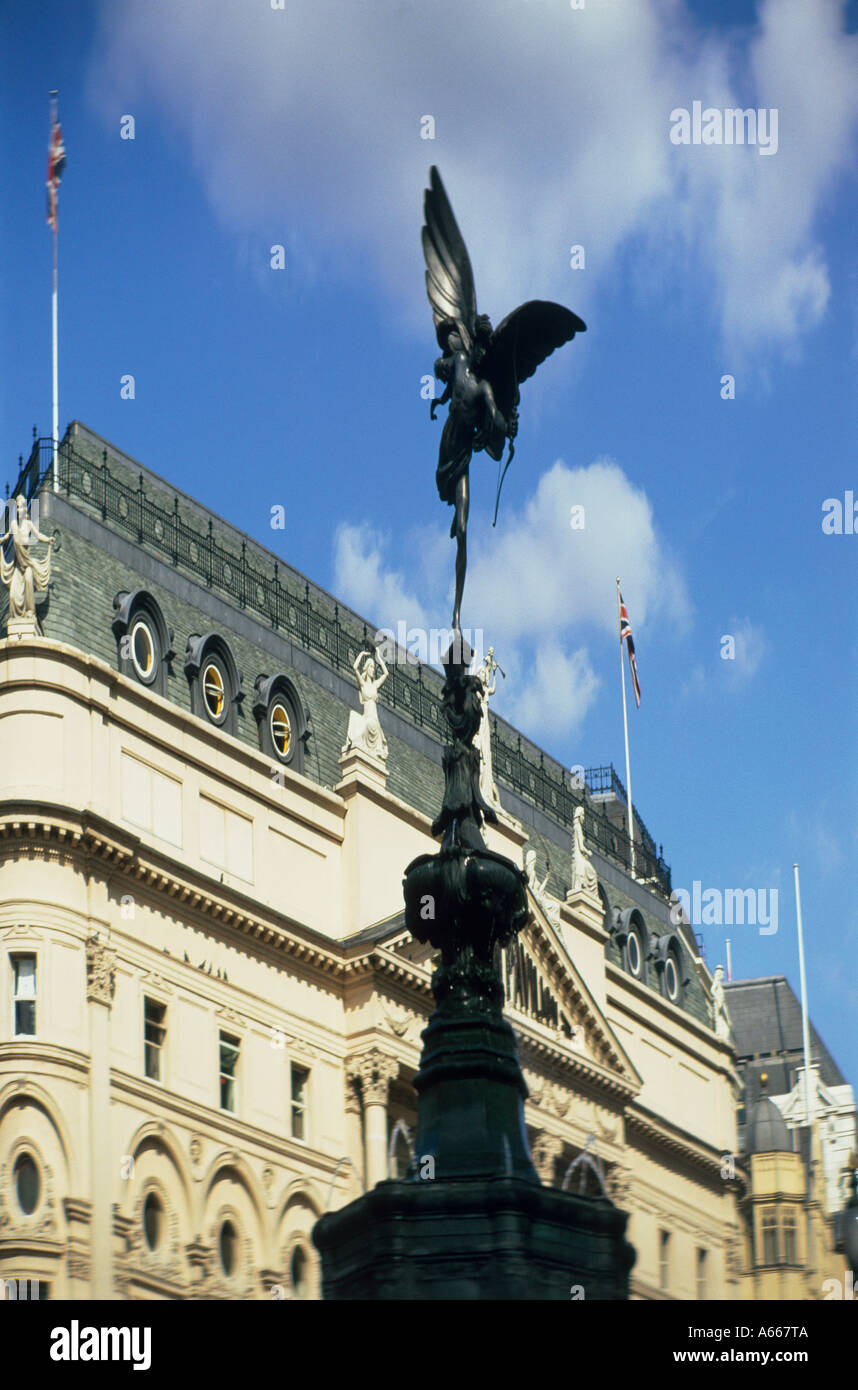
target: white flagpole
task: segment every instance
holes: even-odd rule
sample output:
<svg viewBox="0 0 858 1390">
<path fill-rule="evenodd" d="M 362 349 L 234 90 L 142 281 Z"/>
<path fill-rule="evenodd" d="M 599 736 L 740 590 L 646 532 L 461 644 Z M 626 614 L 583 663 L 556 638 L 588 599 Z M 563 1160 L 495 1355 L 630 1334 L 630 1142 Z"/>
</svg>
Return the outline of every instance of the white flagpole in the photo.
<svg viewBox="0 0 858 1390">
<path fill-rule="evenodd" d="M 806 1120 L 808 1126 L 812 1124 L 810 1081 L 810 1054 L 809 1031 L 802 920 L 799 881 L 799 870 L 797 862 L 794 867 L 799 955 L 804 1065 Z"/>
<path fill-rule="evenodd" d="M 624 725 L 627 803 L 627 817 L 630 852 L 630 863 L 631 877 L 635 878 L 635 852 L 633 830 L 633 819 L 628 730 L 625 680 L 623 655 L 620 586 L 620 581 L 617 577 L 618 618 L 620 634 L 620 653 L 622 700 Z"/>
<path fill-rule="evenodd" d="M 58 364 L 57 257 L 57 244 L 58 218 L 56 214 L 56 204 L 54 204 L 54 215 L 52 229 L 53 251 L 52 316 L 52 428 L 53 460 L 52 475 L 54 492 L 58 492 Z M 51 91 L 51 116 L 50 149 L 53 150 L 54 130 L 57 115 L 56 102 L 57 91 Z"/>
</svg>

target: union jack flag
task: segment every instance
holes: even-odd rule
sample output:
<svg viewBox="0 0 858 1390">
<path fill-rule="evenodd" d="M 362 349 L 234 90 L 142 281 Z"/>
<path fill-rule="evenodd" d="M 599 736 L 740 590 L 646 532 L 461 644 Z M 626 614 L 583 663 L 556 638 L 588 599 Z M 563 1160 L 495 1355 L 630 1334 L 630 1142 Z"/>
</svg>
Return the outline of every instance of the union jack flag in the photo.
<svg viewBox="0 0 858 1390">
<path fill-rule="evenodd" d="M 47 170 L 47 223 L 55 233 L 57 229 L 57 193 L 66 162 L 66 153 L 60 124 L 57 116 L 56 103 L 52 101 L 52 121 Z"/>
<path fill-rule="evenodd" d="M 620 642 L 626 641 L 635 699 L 637 708 L 640 704 L 640 686 L 637 671 L 634 641 L 627 611 L 620 590 L 619 594 L 620 612 Z"/>
</svg>

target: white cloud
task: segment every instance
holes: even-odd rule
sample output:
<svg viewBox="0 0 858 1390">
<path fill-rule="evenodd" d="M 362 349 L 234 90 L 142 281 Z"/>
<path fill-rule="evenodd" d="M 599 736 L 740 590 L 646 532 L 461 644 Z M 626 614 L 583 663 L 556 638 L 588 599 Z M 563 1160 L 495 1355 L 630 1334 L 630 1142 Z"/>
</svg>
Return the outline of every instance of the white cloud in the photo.
<svg viewBox="0 0 858 1390">
<path fill-rule="evenodd" d="M 743 618 L 733 615 L 719 637 L 718 645 L 713 645 L 712 660 L 715 664 L 715 669 L 698 661 L 691 669 L 681 688 L 681 696 L 698 698 L 716 691 L 734 694 L 744 692 L 753 680 L 771 650 L 763 627 L 755 624 L 748 618 Z"/>
<path fill-rule="evenodd" d="M 518 727 L 541 736 L 562 736 L 581 725 L 602 684 L 592 667 L 588 652 L 582 647 L 567 656 L 557 641 L 550 641 L 536 648 L 534 665 L 519 694 L 511 700 L 509 716 Z"/>
<path fill-rule="evenodd" d="M 334 538 L 333 575 L 334 588 L 347 604 L 379 628 L 389 628 L 395 632 L 398 624 L 426 629 L 431 625 L 429 617 L 417 597 L 410 591 L 402 573 L 386 569 L 387 538 L 366 523 L 357 526 L 344 523 L 337 527 Z"/>
<path fill-rule="evenodd" d="M 620 573 L 635 632 L 657 621 L 683 631 L 688 625 L 690 609 L 682 577 L 656 531 L 648 499 L 612 460 L 602 459 L 585 468 L 570 469 L 559 460 L 542 478 L 519 516 L 508 521 L 504 531 L 470 541 L 462 624 L 478 652 L 494 644 L 508 678 L 499 685 L 494 707 L 534 736 L 559 735 L 579 728 L 600 687 L 590 652 L 581 637 L 617 639 L 616 575 Z M 456 548 L 443 527 L 425 527 L 403 541 L 403 554 L 421 558 L 409 583 L 390 558 L 390 539 L 368 526 L 342 524 L 335 533 L 333 585 L 337 593 L 378 628 L 422 628 L 425 633 L 449 621 L 449 606 L 442 614 L 419 594 L 443 594 L 449 583 Z M 584 530 L 570 528 L 570 507 L 584 506 Z"/>
<path fill-rule="evenodd" d="M 657 533 L 650 503 L 642 489 L 635 487 L 615 461 L 603 457 L 585 468 L 570 468 L 559 460 L 540 478 L 535 492 L 517 516 L 507 519 L 502 531 L 476 537 L 472 547 L 464 608 L 505 640 L 550 638 L 565 629 L 617 632 L 616 579 L 619 575 L 635 632 L 656 615 L 684 629 L 690 614 L 683 578 Z M 572 507 L 583 507 L 583 530 L 571 527 Z"/>
<path fill-rule="evenodd" d="M 733 617 L 728 624 L 728 633 L 733 637 L 735 645 L 735 655 L 733 660 L 721 660 L 722 672 L 727 689 L 733 692 L 744 690 L 751 682 L 760 668 L 769 650 L 769 644 L 763 628 L 752 623 L 750 619 Z"/>
<path fill-rule="evenodd" d="M 178 5 L 172 0 L 120 6 L 104 1 L 100 36 L 90 76 L 91 99 L 111 123 L 141 95 L 152 95 L 189 149 L 216 215 L 236 234 L 287 243 L 297 268 L 349 278 L 367 273 L 355 256 L 370 251 L 373 271 L 410 321 L 426 327 L 419 244 L 420 192 L 430 161 L 440 164 L 475 262 L 481 306 L 498 318 L 519 299 L 552 294 L 585 313 L 600 277 L 616 274 L 616 252 L 635 246 L 634 272 L 655 297 L 682 272 L 696 293 L 703 283 L 728 347 L 738 352 L 792 344 L 822 319 L 830 294 L 829 270 L 816 227 L 825 196 L 851 159 L 850 140 L 858 112 L 858 36 L 842 33 L 843 0 L 767 0 L 745 52 L 730 31 L 699 30 L 679 0 L 620 0 L 575 11 L 562 3 L 389 5 L 332 5 L 322 0 L 291 0 L 283 11 L 232 0 L 212 5 Z M 696 100 L 713 105 L 779 108 L 779 151 L 765 158 L 748 147 L 672 146 L 669 113 Z M 569 271 L 568 248 L 574 241 L 587 249 L 587 275 Z M 436 141 L 418 138 L 423 114 L 436 117 Z"/>
</svg>

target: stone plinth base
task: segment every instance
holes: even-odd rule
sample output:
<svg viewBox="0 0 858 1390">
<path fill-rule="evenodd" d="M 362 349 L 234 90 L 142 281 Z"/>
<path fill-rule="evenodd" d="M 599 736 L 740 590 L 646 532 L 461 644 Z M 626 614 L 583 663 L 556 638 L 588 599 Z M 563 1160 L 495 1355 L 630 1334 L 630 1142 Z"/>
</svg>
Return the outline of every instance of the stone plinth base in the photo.
<svg viewBox="0 0 858 1390">
<path fill-rule="evenodd" d="M 37 618 L 9 619 L 7 625 L 7 638 L 14 640 L 33 637 L 42 637 L 42 631 Z"/>
<path fill-rule="evenodd" d="M 627 1300 L 629 1295 L 629 1274 L 636 1255 L 624 1236 L 628 1216 L 603 1197 L 588 1197 L 543 1187 L 518 1178 L 499 1175 L 488 1179 L 384 1181 L 355 1202 L 318 1220 L 312 1236 L 323 1261 L 323 1297 L 327 1300 L 559 1300 Z"/>
<path fill-rule="evenodd" d="M 605 909 L 597 892 L 591 893 L 583 889 L 570 890 L 566 894 L 565 902 L 578 919 L 582 919 L 589 925 L 597 927 L 603 927 Z"/>
<path fill-rule="evenodd" d="M 342 777 L 337 789 L 348 783 L 361 782 L 385 789 L 387 780 L 387 766 L 385 762 L 357 747 L 350 747 L 342 752 L 339 761 L 342 771 Z"/>
</svg>

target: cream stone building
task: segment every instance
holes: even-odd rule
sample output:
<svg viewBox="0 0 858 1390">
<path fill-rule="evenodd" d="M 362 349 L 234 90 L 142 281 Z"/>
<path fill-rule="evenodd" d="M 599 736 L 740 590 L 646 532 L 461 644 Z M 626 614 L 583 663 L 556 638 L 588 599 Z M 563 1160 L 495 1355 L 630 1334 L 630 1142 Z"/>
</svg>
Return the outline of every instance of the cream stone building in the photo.
<svg viewBox="0 0 858 1390">
<path fill-rule="evenodd" d="M 58 490 L 50 488 L 50 451 L 38 440 L 16 488 L 38 503 L 39 531 L 56 537 L 38 633 L 0 642 L 0 758 L 0 1278 L 38 1280 L 47 1298 L 316 1298 L 320 1272 L 310 1233 L 319 1215 L 427 1156 L 412 1153 L 421 1031 L 431 1010 L 432 956 L 403 930 L 402 872 L 412 858 L 436 848 L 429 829 L 442 797 L 440 675 L 399 655 L 377 697 L 387 758 L 344 744 L 357 693 L 352 664 L 375 630 L 273 555 L 75 421 L 60 448 Z M 487 842 L 522 865 L 532 849 L 544 887 L 530 896 L 531 923 L 503 960 L 508 1006 L 530 1095 L 524 1111 L 538 1172 L 550 1184 L 600 1183 L 630 1215 L 633 1297 L 689 1299 L 740 1297 L 742 1167 L 735 1163 L 737 1078 L 732 1044 L 715 1030 L 710 976 L 690 928 L 670 923 L 670 874 L 641 821 L 636 826 L 636 878 L 629 873 L 619 784 L 611 768 L 588 774 L 585 791 L 545 752 L 492 714 L 493 771 L 503 811 Z M 574 811 L 579 807 L 597 888 L 572 863 Z"/>
</svg>

